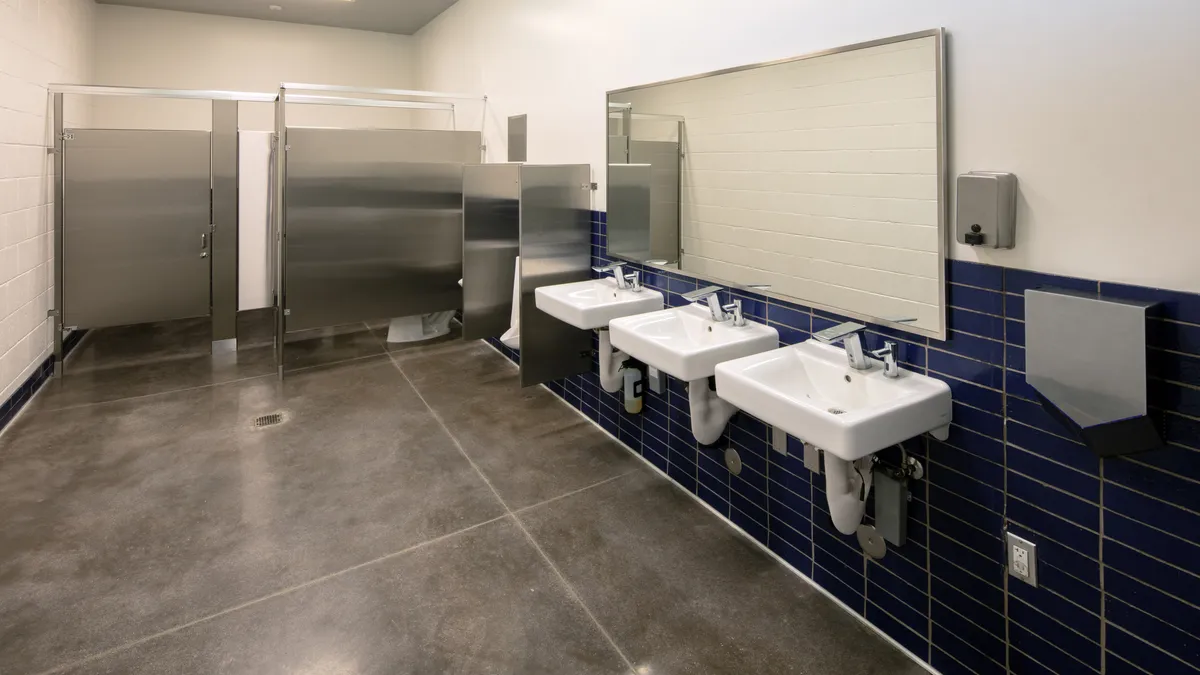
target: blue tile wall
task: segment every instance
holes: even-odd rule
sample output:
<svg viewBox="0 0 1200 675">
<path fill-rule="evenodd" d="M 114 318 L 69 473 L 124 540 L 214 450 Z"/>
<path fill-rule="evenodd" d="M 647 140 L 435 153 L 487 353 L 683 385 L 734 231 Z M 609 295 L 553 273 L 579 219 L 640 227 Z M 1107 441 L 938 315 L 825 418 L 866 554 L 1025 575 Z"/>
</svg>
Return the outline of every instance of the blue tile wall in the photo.
<svg viewBox="0 0 1200 675">
<path fill-rule="evenodd" d="M 854 540 L 833 529 L 825 503 L 823 479 L 803 468 L 800 440 L 788 437 L 788 456 L 770 450 L 770 428 L 743 412 L 736 415 L 718 444 L 700 447 L 690 434 L 687 398 L 681 383 L 672 379 L 666 395 L 648 393 L 642 416 L 624 415 L 617 396 L 601 391 L 595 372 L 550 384 L 550 389 L 571 404 L 888 635 L 943 673 L 1200 673 L 1200 295 L 1064 277 L 953 260 L 947 268 L 950 331 L 943 342 L 871 325 L 866 338 L 873 348 L 886 337 L 901 339 L 900 359 L 908 368 L 948 382 L 955 399 L 950 439 L 914 438 L 905 449 L 924 457 L 926 480 L 913 483 L 908 542 L 878 562 L 865 557 Z M 1114 297 L 1159 301 L 1149 329 L 1152 406 L 1168 444 L 1157 451 L 1100 461 L 1041 409 L 1024 379 L 1024 289 L 1044 285 L 1091 291 Z M 834 314 L 738 290 L 748 316 L 778 328 L 781 344 L 793 344 L 842 319 Z M 1039 543 L 1039 588 L 1005 579 L 1003 533 L 1006 528 Z M 709 281 L 637 265 L 647 285 L 663 292 L 670 307 L 685 304 L 679 294 Z M 593 214 L 593 264 L 607 263 L 605 214 Z M 727 472 L 720 453 L 731 444 L 738 449 L 746 466 L 739 477 Z M 519 354 L 490 341 L 515 362 Z"/>
<path fill-rule="evenodd" d="M 16 390 L 9 398 L 0 405 L 0 432 L 6 427 L 41 388 L 44 383 L 52 377 L 54 368 L 55 359 L 52 355 L 44 360 Z M 65 337 L 63 345 L 65 355 L 69 355 L 88 331 L 77 328 Z"/>
</svg>

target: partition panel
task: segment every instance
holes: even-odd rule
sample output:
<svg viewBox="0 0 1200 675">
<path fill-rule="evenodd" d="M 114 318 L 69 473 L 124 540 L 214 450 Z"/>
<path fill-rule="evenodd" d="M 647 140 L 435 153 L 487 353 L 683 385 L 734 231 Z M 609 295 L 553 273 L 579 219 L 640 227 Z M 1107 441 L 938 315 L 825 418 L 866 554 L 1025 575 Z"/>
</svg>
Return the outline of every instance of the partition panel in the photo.
<svg viewBox="0 0 1200 675">
<path fill-rule="evenodd" d="M 521 188 L 520 201 L 521 309 L 520 324 L 522 386 L 529 386 L 589 371 L 591 366 L 592 331 L 577 329 L 537 309 L 534 290 L 538 287 L 586 280 L 590 278 L 590 221 L 591 187 L 590 165 L 521 165 L 520 170 Z"/>
<path fill-rule="evenodd" d="M 480 132 L 377 129 L 292 128 L 286 129 L 286 164 L 284 194 L 285 296 L 287 331 L 457 309 L 462 306 L 462 165 L 480 161 L 481 137 Z"/>
<path fill-rule="evenodd" d="M 463 185 L 464 200 L 463 243 L 463 339 L 478 339 L 501 336 L 510 327 L 514 284 L 514 262 L 519 250 L 520 228 L 520 166 L 516 164 L 487 164 L 464 166 Z"/>
<path fill-rule="evenodd" d="M 74 129 L 64 133 L 63 270 L 63 320 L 65 327 L 96 328 L 208 316 L 210 312 L 210 133 L 202 131 L 170 131 Z"/>
</svg>

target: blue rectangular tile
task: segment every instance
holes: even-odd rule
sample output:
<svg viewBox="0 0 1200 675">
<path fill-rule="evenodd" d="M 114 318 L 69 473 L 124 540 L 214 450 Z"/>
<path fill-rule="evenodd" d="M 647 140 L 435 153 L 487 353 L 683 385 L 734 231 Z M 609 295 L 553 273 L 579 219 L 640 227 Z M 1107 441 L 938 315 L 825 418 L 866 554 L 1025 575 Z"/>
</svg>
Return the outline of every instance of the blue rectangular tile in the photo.
<svg viewBox="0 0 1200 675">
<path fill-rule="evenodd" d="M 1094 672 L 1099 672 L 1100 650 L 1099 645 L 1090 646 L 1082 653 L 1069 653 L 1059 648 L 1058 635 L 1068 633 L 1061 630 L 1057 633 L 1044 633 L 1039 635 L 1036 631 L 1014 622 L 1010 630 L 1010 643 L 1013 650 L 1029 656 L 1036 662 L 1048 668 L 1054 673 L 1070 674 Z M 1093 668 L 1089 662 L 1097 664 Z M 1051 640 L 1043 639 L 1043 635 Z"/>
<path fill-rule="evenodd" d="M 1104 545 L 1105 567 L 1130 576 L 1195 605 L 1200 605 L 1200 583 L 1196 582 L 1196 577 L 1181 569 L 1155 559 L 1131 547 L 1106 537 Z"/>
<path fill-rule="evenodd" d="M 1005 657 L 1005 644 L 1002 637 L 998 637 L 968 620 L 937 600 L 935 594 L 935 600 L 932 604 L 932 612 L 931 616 L 934 626 L 933 644 L 945 649 L 954 642 L 946 639 L 950 636 L 967 644 L 972 649 L 993 662 L 1002 663 Z M 968 665 L 978 667 L 973 663 Z"/>
<path fill-rule="evenodd" d="M 1017 473 L 1010 471 L 1008 475 L 1007 492 L 1010 498 L 1016 498 L 1082 527 L 1099 532 L 1100 524 L 1100 509 L 1098 503 L 1086 501 Z"/>
<path fill-rule="evenodd" d="M 1004 321 L 1002 317 L 955 308 L 948 308 L 947 314 L 948 320 L 948 325 L 951 330 L 997 340 L 1004 340 Z"/>
<path fill-rule="evenodd" d="M 986 507 L 976 502 L 959 496 L 936 485 L 931 485 L 930 490 L 930 506 L 943 512 L 978 529 L 997 537 L 1001 536 L 1004 523 L 1003 515 L 999 512 Z"/>
<path fill-rule="evenodd" d="M 1005 321 L 1005 334 L 1003 339 L 1009 344 L 1021 346 L 1025 346 L 1025 325 L 1023 322 L 1009 319 Z"/>
<path fill-rule="evenodd" d="M 1004 487 L 1004 465 L 989 461 L 969 452 L 965 452 L 937 441 L 930 441 L 929 459 L 934 462 L 996 489 L 1001 492 Z M 957 477 L 955 473 L 946 479 L 945 486 L 949 489 L 954 490 L 952 481 Z M 990 505 L 997 504 L 996 498 L 994 497 L 983 503 Z M 936 472 L 933 468 L 930 472 L 930 481 Z"/>
<path fill-rule="evenodd" d="M 995 564 L 1003 564 L 1004 558 L 1004 548 L 1001 539 L 982 530 L 976 528 L 950 515 L 939 510 L 934 505 L 930 512 L 930 526 L 933 531 L 954 541 Z M 931 545 L 936 551 L 935 538 L 931 533 Z"/>
<path fill-rule="evenodd" d="M 883 348 L 886 341 L 890 341 L 896 343 L 896 358 L 903 366 L 911 370 L 923 371 L 926 365 L 926 345 L 912 341 L 912 336 L 906 336 L 910 339 L 899 338 L 874 329 L 866 331 L 865 336 L 864 349 L 877 350 Z"/>
<path fill-rule="evenodd" d="M 697 482 L 695 469 L 694 465 L 688 465 L 685 463 L 678 463 L 672 459 L 669 463 L 668 470 L 668 476 L 682 487 L 689 492 L 694 493 L 697 491 Z"/>
<path fill-rule="evenodd" d="M 1147 326 L 1147 342 L 1152 347 L 1180 352 L 1193 355 L 1200 355 L 1200 326 L 1188 324 L 1184 324 L 1161 320 L 1150 320 Z"/>
<path fill-rule="evenodd" d="M 934 626 L 933 630 L 935 643 L 931 647 L 931 665 L 943 675 L 1003 675 L 1006 671 L 1004 666 L 988 659 L 969 645 L 938 626 Z"/>
<path fill-rule="evenodd" d="M 738 506 L 739 498 L 737 493 L 731 493 L 730 512 L 729 516 L 731 521 L 746 532 L 752 538 L 766 546 L 769 542 L 769 530 L 766 524 L 758 518 L 749 514 Z"/>
<path fill-rule="evenodd" d="M 1059 436 L 1054 435 L 1010 419 L 1007 425 L 1007 436 L 1010 446 L 1016 446 L 1037 455 L 1071 467 L 1094 476 L 1099 476 L 1099 459 L 1083 445 Z M 1037 411 L 1042 412 L 1041 408 L 1037 405 Z M 1028 405 L 1023 402 L 1019 406 Z"/>
<path fill-rule="evenodd" d="M 1016 345 L 1006 345 L 1005 353 L 1006 355 L 1006 367 L 1024 372 L 1026 369 L 1026 356 L 1024 347 Z"/>
<path fill-rule="evenodd" d="M 1003 268 L 1001 267 L 961 260 L 947 260 L 947 281 L 951 283 L 968 285 L 995 291 L 1003 291 Z"/>
<path fill-rule="evenodd" d="M 1142 453 L 1128 458 L 1115 458 L 1105 462 L 1105 479 L 1140 492 L 1153 495 L 1157 498 L 1196 511 L 1200 511 L 1200 489 L 1192 482 L 1154 466 L 1148 466 L 1140 462 L 1144 459 L 1154 459 L 1151 453 Z M 1166 449 L 1161 451 L 1164 456 L 1158 459 L 1169 461 L 1174 459 L 1170 453 L 1174 452 L 1185 456 L 1182 459 L 1189 459 L 1188 455 L 1196 455 L 1194 451 L 1182 449 L 1174 450 Z M 1168 465 L 1167 469 L 1180 467 Z"/>
<path fill-rule="evenodd" d="M 839 577 L 820 563 L 819 557 L 813 561 L 813 572 L 812 577 L 815 582 L 827 590 L 858 614 L 863 614 L 865 609 L 864 605 L 865 599 L 860 586 L 857 588 L 845 582 Z"/>
<path fill-rule="evenodd" d="M 1140 611 L 1167 622 L 1174 628 L 1185 633 L 1200 646 L 1200 609 L 1123 574 L 1111 570 L 1106 574 L 1105 591 L 1110 596 L 1116 598 Z"/>
<path fill-rule="evenodd" d="M 1000 341 L 979 337 L 965 333 L 951 331 L 946 341 L 930 340 L 930 347 L 943 351 L 947 351 L 965 357 L 999 366 L 1004 365 L 1004 343 Z"/>
<path fill-rule="evenodd" d="M 812 318 L 810 314 L 802 311 L 771 302 L 766 308 L 767 318 L 770 323 L 789 327 L 803 331 L 810 331 Z"/>
<path fill-rule="evenodd" d="M 1105 508 L 1128 518 L 1158 527 L 1168 529 L 1174 534 L 1196 544 L 1200 544 L 1200 514 L 1186 510 L 1144 494 L 1127 489 L 1115 483 L 1105 484 L 1103 499 Z"/>
<path fill-rule="evenodd" d="M 1140 610 L 1110 595 L 1106 602 L 1106 619 L 1109 623 L 1120 627 L 1185 662 L 1193 664 L 1200 663 L 1200 639 L 1182 630 L 1174 624 L 1175 616 L 1165 621 Z"/>
<path fill-rule="evenodd" d="M 905 622 L 892 615 L 889 611 L 890 607 L 876 602 L 870 597 L 866 608 L 866 619 L 911 652 L 923 659 L 928 659 L 927 627 L 923 628 L 919 632 Z"/>
<path fill-rule="evenodd" d="M 996 463 L 1004 463 L 1004 446 L 1002 441 L 974 432 L 956 424 L 952 424 L 945 445 L 973 454 Z M 938 441 L 930 440 L 931 444 Z"/>
<path fill-rule="evenodd" d="M 1149 406 L 1194 417 L 1200 417 L 1200 389 L 1161 380 L 1150 380 L 1148 396 Z"/>
<path fill-rule="evenodd" d="M 992 637 L 1004 641 L 1005 629 L 1004 603 L 989 606 L 953 587 L 937 577 L 932 577 L 930 587 L 935 606 L 939 603 L 969 621 Z"/>
<path fill-rule="evenodd" d="M 955 378 L 990 388 L 999 390 L 1003 388 L 1003 369 L 996 366 L 936 350 L 929 350 L 928 355 L 928 365 L 929 369 Z"/>
<path fill-rule="evenodd" d="M 761 322 L 767 320 L 767 299 L 761 295 L 738 290 L 734 290 L 731 294 L 733 298 L 741 301 L 743 314 L 749 318 L 755 319 Z"/>
<path fill-rule="evenodd" d="M 688 277 L 684 277 L 672 274 L 667 274 L 668 289 L 671 293 L 682 294 L 696 290 L 697 287 L 695 279 Z"/>
<path fill-rule="evenodd" d="M 1032 385 L 1028 384 L 1024 372 L 1013 370 L 1007 370 L 1005 374 L 1006 376 L 1006 384 L 1005 393 L 1009 396 L 1016 396 L 1040 404 L 1039 392 Z"/>
<path fill-rule="evenodd" d="M 1007 456 L 1007 464 L 1009 469 L 1052 486 L 1066 491 L 1080 498 L 1094 502 L 1100 502 L 1100 481 L 1096 477 L 1049 460 L 1040 455 L 1028 452 L 1010 444 Z M 1010 425 L 1010 429 L 1015 425 Z"/>
<path fill-rule="evenodd" d="M 1185 673 L 1196 675 L 1199 670 L 1123 630 L 1119 627 L 1110 623 L 1106 636 L 1106 644 L 1109 651 L 1125 660 L 1136 664 L 1146 672 L 1155 675 L 1162 673 L 1176 675 Z"/>
<path fill-rule="evenodd" d="M 895 574 L 881 564 L 882 561 L 870 560 L 867 566 L 868 592 L 868 600 L 877 593 L 887 592 L 889 598 L 880 601 L 880 605 L 885 608 L 893 602 L 904 605 L 903 609 L 892 613 L 898 618 L 905 619 L 908 615 L 921 622 L 928 621 L 928 602 L 927 583 L 923 582 L 920 587 L 907 582 L 904 578 Z"/>
<path fill-rule="evenodd" d="M 952 406 L 952 416 L 954 424 L 999 441 L 1004 438 L 1004 420 L 1002 416 L 986 412 L 955 402 Z"/>
<path fill-rule="evenodd" d="M 1100 286 L 1101 296 L 1158 303 L 1148 312 L 1151 316 L 1200 325 L 1200 294 L 1189 293 L 1121 284 L 1102 282 Z"/>
<path fill-rule="evenodd" d="M 1004 314 L 1004 297 L 999 291 L 985 290 L 968 286 L 952 284 L 947 284 L 946 299 L 948 306 L 1000 316 Z"/>
<path fill-rule="evenodd" d="M 1036 610 L 1085 638 L 1098 644 L 1101 638 L 1101 620 L 1099 614 L 1091 612 L 1071 602 L 1046 588 L 1039 577 L 1039 586 L 1035 587 L 1022 583 L 1010 583 L 1010 591 L 1013 601 L 1019 600 L 1023 604 L 1018 612 L 1012 614 L 1019 618 L 1029 614 L 1029 608 Z M 1060 630 L 1056 626 L 1048 625 L 1056 633 Z M 1045 623 L 1039 618 L 1035 622 Z M 1027 624 L 1026 628 L 1033 628 Z"/>
<path fill-rule="evenodd" d="M 769 534 L 769 548 L 802 574 L 811 578 L 812 574 L 811 546 L 796 546 L 782 537 L 779 532 L 772 530 Z"/>
<path fill-rule="evenodd" d="M 1200 450 L 1200 421 L 1169 413 L 1163 416 L 1163 437 L 1166 442 L 1173 445 L 1182 446 L 1195 450 Z M 1154 455 L 1154 452 L 1146 454 Z"/>
<path fill-rule="evenodd" d="M 1200 387 L 1200 357 L 1153 349 L 1147 351 L 1147 368 L 1150 376 L 1162 379 L 1175 381 L 1195 387 Z"/>
<path fill-rule="evenodd" d="M 1024 296 L 1015 294 L 1005 294 L 1004 299 L 1004 316 L 1009 319 L 1024 320 Z"/>
<path fill-rule="evenodd" d="M 723 495 L 720 486 L 714 489 L 702 479 L 706 472 L 701 471 L 698 475 L 702 477 L 697 486 L 697 495 L 706 503 L 719 513 L 728 517 L 729 511 L 728 492 L 726 487 Z"/>
<path fill-rule="evenodd" d="M 1105 537 L 1123 543 L 1157 559 L 1193 573 L 1200 573 L 1200 547 L 1185 540 L 1112 512 L 1108 511 L 1105 518 Z"/>
<path fill-rule="evenodd" d="M 1033 529 L 1045 536 L 1089 558 L 1099 559 L 1099 535 L 1074 523 L 1019 499 L 1010 494 L 1007 503 L 1007 516 L 1011 521 Z"/>
<path fill-rule="evenodd" d="M 1006 410 L 1007 416 L 1019 422 L 1067 439 L 1076 440 L 1068 429 L 1059 424 L 1040 404 L 1015 397 L 1006 398 Z"/>
<path fill-rule="evenodd" d="M 973 598 L 984 606 L 993 609 L 1000 607 L 999 611 L 1003 614 L 1004 592 L 1001 587 L 988 582 L 972 574 L 939 555 L 930 555 L 930 574 L 944 583 L 969 597 Z"/>
<path fill-rule="evenodd" d="M 1088 292 L 1096 292 L 1099 286 L 1098 282 L 1094 281 L 1011 268 L 1005 268 L 1004 273 L 1004 284 L 1006 293 L 1024 294 L 1025 289 L 1043 287 L 1074 290 Z"/>
</svg>

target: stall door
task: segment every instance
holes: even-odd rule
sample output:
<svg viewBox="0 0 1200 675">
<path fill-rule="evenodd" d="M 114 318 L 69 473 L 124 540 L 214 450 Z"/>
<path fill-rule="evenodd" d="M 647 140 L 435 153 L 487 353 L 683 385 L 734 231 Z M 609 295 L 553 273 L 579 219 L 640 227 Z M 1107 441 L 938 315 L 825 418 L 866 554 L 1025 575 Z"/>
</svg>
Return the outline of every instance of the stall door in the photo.
<svg viewBox="0 0 1200 675">
<path fill-rule="evenodd" d="M 72 327 L 93 328 L 206 316 L 210 314 L 210 143 L 208 131 L 68 130 L 64 147 L 64 324 Z"/>
</svg>

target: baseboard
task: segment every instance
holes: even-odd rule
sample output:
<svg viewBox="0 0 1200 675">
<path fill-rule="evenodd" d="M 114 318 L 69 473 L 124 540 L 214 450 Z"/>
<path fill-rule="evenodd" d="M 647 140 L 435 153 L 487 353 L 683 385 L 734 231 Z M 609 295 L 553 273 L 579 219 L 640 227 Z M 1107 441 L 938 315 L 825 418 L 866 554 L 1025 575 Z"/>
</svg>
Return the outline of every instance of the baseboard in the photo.
<svg viewBox="0 0 1200 675">
<path fill-rule="evenodd" d="M 13 422 L 26 405 L 48 380 L 54 375 L 55 356 L 51 354 L 42 361 L 39 365 L 0 407 L 0 434 Z M 78 329 L 73 331 L 64 338 L 63 343 L 64 360 L 70 354 L 86 334 L 87 330 Z"/>
</svg>

